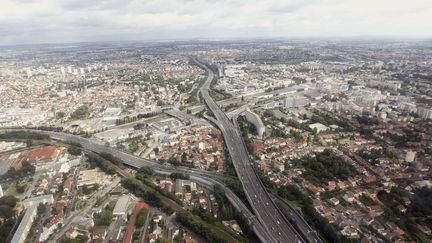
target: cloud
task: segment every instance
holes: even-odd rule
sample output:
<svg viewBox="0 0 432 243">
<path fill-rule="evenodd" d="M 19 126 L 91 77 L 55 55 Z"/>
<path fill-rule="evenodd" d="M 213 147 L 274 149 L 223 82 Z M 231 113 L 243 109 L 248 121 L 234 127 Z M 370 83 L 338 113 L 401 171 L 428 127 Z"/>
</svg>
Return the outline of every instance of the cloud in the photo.
<svg viewBox="0 0 432 243">
<path fill-rule="evenodd" d="M 0 8 L 0 45 L 47 42 L 64 42 L 110 40 L 141 39 L 145 40 L 164 39 L 211 38 L 300 37 L 376 35 L 383 36 L 430 36 L 432 27 L 432 1 L 428 0 L 407 1 L 403 0 L 268 0 L 37 0 L 1 0 Z"/>
</svg>

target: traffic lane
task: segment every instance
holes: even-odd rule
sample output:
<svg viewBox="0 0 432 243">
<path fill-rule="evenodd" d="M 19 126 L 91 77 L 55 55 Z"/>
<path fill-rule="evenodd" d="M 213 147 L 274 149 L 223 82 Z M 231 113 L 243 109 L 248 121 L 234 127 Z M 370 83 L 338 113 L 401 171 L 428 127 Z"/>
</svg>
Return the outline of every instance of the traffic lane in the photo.
<svg viewBox="0 0 432 243">
<path fill-rule="evenodd" d="M 289 234 L 285 236 L 284 232 L 281 227 L 282 218 L 278 214 L 277 209 L 272 209 L 270 205 L 270 199 L 265 196 L 259 196 L 262 195 L 266 195 L 266 192 L 262 188 L 252 168 L 243 164 L 246 162 L 244 153 L 243 156 L 239 156 L 235 153 L 229 153 L 234 155 L 235 160 L 238 161 L 244 165 L 242 169 L 238 169 L 245 185 L 245 189 L 253 194 L 252 203 L 257 210 L 256 214 L 260 214 L 260 220 L 263 224 L 267 225 L 271 224 L 269 230 L 274 234 L 281 237 L 278 239 L 283 239 L 287 238 L 291 240 L 296 239 L 293 237 Z M 229 145 L 229 150 L 233 151 L 238 150 L 239 152 L 243 150 L 237 146 L 239 143 L 238 141 L 234 146 Z M 247 182 L 243 179 L 248 178 Z M 228 140 L 228 145 L 230 142 Z M 276 224 L 273 223 L 276 222 Z"/>
<path fill-rule="evenodd" d="M 278 235 L 282 235 L 284 231 L 283 231 L 281 227 L 281 223 L 283 219 L 277 209 L 270 206 L 272 200 L 265 196 L 260 196 L 259 198 L 253 199 L 257 207 L 266 208 L 273 208 L 270 210 L 274 210 L 274 212 L 264 210 L 263 212 L 266 216 L 265 223 L 270 223 L 275 221 L 277 225 L 274 224 L 270 226 L 273 233 L 275 233 Z M 233 146 L 229 145 L 229 149 L 234 153 L 231 154 L 238 154 L 235 152 L 239 152 L 240 156 L 234 157 L 239 161 L 244 164 L 249 160 L 248 156 L 242 147 L 237 147 L 243 142 L 239 141 L 236 142 L 238 133 L 234 131 L 230 128 L 230 133 L 231 139 L 226 140 L 228 145 L 231 142 L 236 144 Z M 257 187 L 252 187 L 251 189 L 255 194 L 253 195 L 266 195 L 266 193 L 262 188 L 256 177 L 255 173 L 250 166 L 246 166 L 246 168 L 242 168 L 245 170 L 246 177 L 250 181 L 255 182 Z M 293 240 L 294 238 L 290 234 L 289 234 L 286 236 Z M 241 175 L 244 181 L 245 175 Z M 246 169 L 247 168 L 251 170 L 247 171 Z M 223 124 L 221 127 L 225 127 Z M 291 227 L 288 225 L 289 229 Z M 280 236 L 284 238 L 286 237 Z M 255 190 L 258 189 L 258 191 Z"/>
<path fill-rule="evenodd" d="M 227 123 L 227 118 L 225 114 L 221 114 L 220 109 L 211 98 L 209 100 L 209 96 L 207 90 L 204 90 L 203 95 L 206 101 L 211 108 L 214 114 L 219 121 L 222 132 L 225 138 L 230 137 L 233 144 L 237 139 L 239 134 L 237 132 L 233 132 L 232 125 Z M 269 219 L 264 221 L 270 220 L 270 222 L 263 222 L 265 226 L 265 223 L 269 223 L 273 225 L 270 226 L 274 232 L 278 234 L 281 237 L 275 237 L 280 240 L 282 239 L 288 239 L 292 240 L 291 235 L 283 236 L 281 231 L 276 230 L 281 228 L 274 225 L 275 219 L 277 223 L 280 224 L 279 218 L 273 218 L 269 212 L 267 213 L 262 204 L 258 198 L 257 193 L 266 195 L 266 192 L 262 190 L 257 192 L 255 187 L 253 187 L 248 190 L 245 185 L 246 192 L 251 191 L 256 199 L 250 199 L 250 195 L 248 196 L 253 208 L 261 219 L 263 221 L 262 216 L 256 207 L 256 206 L 260 206 L 261 209 L 264 209 L 264 214 L 268 215 Z M 235 161 L 239 161 L 244 164 L 244 163 L 248 163 L 249 159 L 244 154 L 241 148 L 235 148 L 240 143 L 237 140 L 237 145 L 229 145 L 228 150 L 230 151 L 230 155 L 238 155 L 233 157 Z M 241 175 L 247 178 L 252 182 L 257 180 L 251 179 L 257 174 L 253 174 L 245 169 L 245 175 Z M 234 164 L 236 171 L 240 171 L 237 167 L 235 162 Z M 267 200 L 266 206 L 271 207 L 269 202 Z M 230 141 L 229 139 L 225 139 L 228 145 Z M 230 130 L 228 136 L 227 135 L 227 130 Z M 258 188 L 262 188 L 258 184 Z M 229 128 L 226 130 L 226 125 Z M 239 157 L 237 152 L 240 152 Z M 251 168 L 248 165 L 247 168 Z M 267 196 L 263 196 L 264 198 Z M 259 197 L 262 198 L 262 196 Z"/>
</svg>

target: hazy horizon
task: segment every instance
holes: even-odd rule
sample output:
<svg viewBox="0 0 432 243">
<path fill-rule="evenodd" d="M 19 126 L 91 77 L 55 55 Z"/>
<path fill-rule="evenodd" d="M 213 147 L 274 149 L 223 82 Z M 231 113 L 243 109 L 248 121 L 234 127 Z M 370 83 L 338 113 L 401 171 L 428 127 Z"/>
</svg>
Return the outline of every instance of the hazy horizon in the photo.
<svg viewBox="0 0 432 243">
<path fill-rule="evenodd" d="M 160 41 L 213 40 L 264 39 L 346 38 L 411 39 L 430 39 L 432 35 L 432 1 L 422 0 L 415 1 L 329 0 L 285 0 L 271 1 L 221 0 L 217 1 L 199 0 L 160 0 L 156 1 L 118 0 L 105 0 L 101 1 L 91 0 L 57 0 L 4 0 L 0 5 L 0 46 L 13 45 L 65 43 L 134 41 Z"/>
</svg>

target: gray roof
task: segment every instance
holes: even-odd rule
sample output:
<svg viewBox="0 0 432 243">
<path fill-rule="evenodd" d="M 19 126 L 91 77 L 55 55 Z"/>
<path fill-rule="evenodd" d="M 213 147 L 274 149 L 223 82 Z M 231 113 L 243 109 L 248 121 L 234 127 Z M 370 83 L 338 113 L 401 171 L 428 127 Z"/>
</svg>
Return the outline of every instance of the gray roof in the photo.
<svg viewBox="0 0 432 243">
<path fill-rule="evenodd" d="M 44 195 L 30 198 L 23 200 L 23 202 L 24 204 L 30 202 L 40 202 L 44 200 L 50 199 L 53 200 L 53 195 L 51 194 L 46 194 L 48 195 Z"/>
<path fill-rule="evenodd" d="M 128 208 L 130 204 L 130 196 L 128 195 L 124 195 L 120 197 L 115 206 L 113 212 L 114 215 L 125 214 L 127 213 Z"/>
<path fill-rule="evenodd" d="M 11 243 L 14 243 L 23 242 L 23 239 L 24 241 L 27 234 L 26 229 L 26 228 L 31 226 L 31 224 L 35 215 L 35 211 L 37 210 L 37 206 L 32 206 L 28 208 L 21 221 L 11 241 Z M 21 238 L 24 236 L 24 239 Z M 25 235 L 25 236 L 23 235 L 24 233 Z"/>
</svg>

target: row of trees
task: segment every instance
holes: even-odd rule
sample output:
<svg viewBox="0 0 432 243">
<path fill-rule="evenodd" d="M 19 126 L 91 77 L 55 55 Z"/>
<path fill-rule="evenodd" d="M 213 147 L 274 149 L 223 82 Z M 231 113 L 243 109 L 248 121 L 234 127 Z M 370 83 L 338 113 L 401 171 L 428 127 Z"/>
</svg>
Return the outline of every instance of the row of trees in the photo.
<svg viewBox="0 0 432 243">
<path fill-rule="evenodd" d="M 36 140 L 49 140 L 50 138 L 50 136 L 45 134 L 37 133 L 39 132 L 23 131 L 10 131 L 12 132 L 8 132 L 1 134 L 0 135 L 0 139 L 20 139 L 27 140 L 25 139 Z"/>
<path fill-rule="evenodd" d="M 82 151 L 81 147 L 75 145 L 71 145 L 70 147 L 69 145 L 68 152 L 68 153 L 74 156 L 78 156 L 81 155 Z"/>
<path fill-rule="evenodd" d="M 163 111 L 156 111 L 152 112 L 146 113 L 141 113 L 136 116 L 132 116 L 132 117 L 127 116 L 123 118 L 119 119 L 116 120 L 116 125 L 121 125 L 137 121 L 144 118 L 149 118 L 157 115 L 161 113 Z"/>
<path fill-rule="evenodd" d="M 223 238 L 213 232 L 210 227 L 195 219 L 192 215 L 192 214 L 186 211 L 178 211 L 176 215 L 176 220 L 178 221 L 189 228 L 196 233 L 200 235 L 209 241 L 209 242 L 222 243 L 227 242 Z"/>
<path fill-rule="evenodd" d="M 156 185 L 151 181 L 151 177 L 155 174 L 154 170 L 150 167 L 148 166 L 144 166 L 139 169 L 135 175 L 136 179 L 137 179 L 154 190 L 158 192 L 164 196 L 169 198 L 174 201 L 178 204 L 181 205 L 183 204 L 181 200 L 173 194 L 170 192 L 161 188 Z"/>
<path fill-rule="evenodd" d="M 173 213 L 174 211 L 168 204 L 164 203 L 158 194 L 153 190 L 147 188 L 138 180 L 134 178 L 126 178 L 122 180 L 122 185 L 134 194 L 139 197 L 140 197 L 151 205 L 151 206 L 159 208 L 166 212 L 169 215 Z"/>
<path fill-rule="evenodd" d="M 146 208 L 142 208 L 138 214 L 137 216 L 136 223 L 136 227 L 139 228 L 143 227 L 145 223 L 147 216 L 148 210 Z"/>
<path fill-rule="evenodd" d="M 38 127 L 34 127 L 34 129 L 39 130 L 48 131 L 61 132 L 63 131 L 63 127 L 47 126 L 36 126 Z"/>
<path fill-rule="evenodd" d="M 87 155 L 88 161 L 93 169 L 94 167 L 98 167 L 100 168 L 104 171 L 109 174 L 114 174 L 116 173 L 116 169 L 115 168 L 110 162 L 96 154 L 92 153 L 88 153 Z"/>
<path fill-rule="evenodd" d="M 7 171 L 8 172 L 1 177 L 5 178 L 21 178 L 25 176 L 34 174 L 35 172 L 35 166 L 26 161 L 24 161 L 23 163 L 22 161 L 22 166 L 21 168 L 17 170 L 13 167 L 12 167 Z"/>
</svg>

